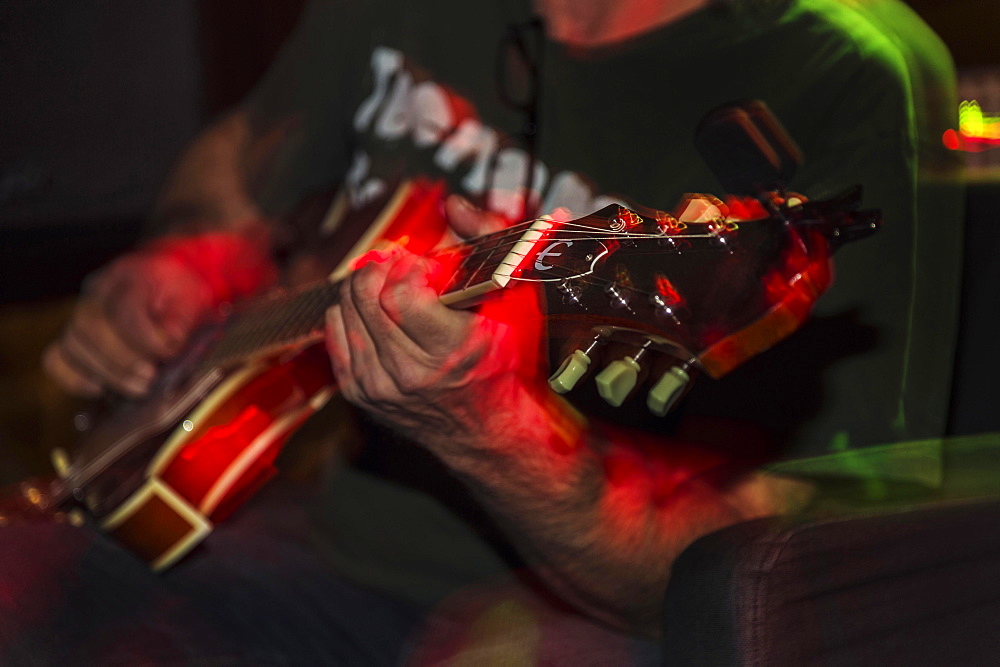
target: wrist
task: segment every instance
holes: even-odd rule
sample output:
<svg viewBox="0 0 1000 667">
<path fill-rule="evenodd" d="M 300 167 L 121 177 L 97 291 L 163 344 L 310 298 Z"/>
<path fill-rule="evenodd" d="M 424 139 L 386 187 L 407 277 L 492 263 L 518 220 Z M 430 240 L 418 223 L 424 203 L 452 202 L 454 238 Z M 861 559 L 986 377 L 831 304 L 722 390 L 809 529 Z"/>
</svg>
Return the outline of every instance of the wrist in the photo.
<svg viewBox="0 0 1000 667">
<path fill-rule="evenodd" d="M 151 240 L 140 249 L 141 254 L 173 261 L 183 266 L 203 280 L 210 290 L 212 301 L 215 306 L 236 301 L 253 294 L 274 283 L 277 272 L 269 251 L 268 243 L 262 238 L 228 231 L 213 231 L 194 234 L 171 234 Z"/>
</svg>

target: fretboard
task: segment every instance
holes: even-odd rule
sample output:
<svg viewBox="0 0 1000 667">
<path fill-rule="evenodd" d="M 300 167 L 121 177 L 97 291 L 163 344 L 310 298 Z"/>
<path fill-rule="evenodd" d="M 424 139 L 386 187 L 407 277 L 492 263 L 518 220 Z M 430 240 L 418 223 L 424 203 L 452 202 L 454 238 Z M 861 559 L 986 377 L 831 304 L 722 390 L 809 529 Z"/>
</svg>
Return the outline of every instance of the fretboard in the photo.
<svg viewBox="0 0 1000 667">
<path fill-rule="evenodd" d="M 289 293 L 274 292 L 240 306 L 224 325 L 221 336 L 203 363 L 203 368 L 231 366 L 259 356 L 264 356 L 289 348 L 296 348 L 322 340 L 326 311 L 339 302 L 340 282 L 326 282 Z M 523 258 L 548 227 L 548 221 L 534 221 L 476 239 L 465 244 L 434 252 L 427 256 L 442 263 L 447 269 L 448 277 L 441 292 L 442 301 L 452 307 L 460 308 L 472 306 L 486 293 L 504 287 Z"/>
</svg>

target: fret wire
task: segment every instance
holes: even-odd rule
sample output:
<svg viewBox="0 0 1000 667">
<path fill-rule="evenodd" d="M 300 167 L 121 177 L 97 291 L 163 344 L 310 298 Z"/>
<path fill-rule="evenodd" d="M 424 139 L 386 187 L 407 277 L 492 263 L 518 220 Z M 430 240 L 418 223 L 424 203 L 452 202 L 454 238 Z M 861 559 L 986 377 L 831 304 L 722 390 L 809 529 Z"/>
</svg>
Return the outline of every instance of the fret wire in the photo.
<svg viewBox="0 0 1000 667">
<path fill-rule="evenodd" d="M 335 293 L 332 284 L 311 288 L 272 303 L 260 304 L 239 315 L 218 346 L 213 358 L 221 360 L 248 356 L 261 349 L 272 345 L 291 342 L 308 332 L 322 328 L 322 316 Z M 297 315 L 300 322 L 294 321 Z"/>
<path fill-rule="evenodd" d="M 478 266 L 469 273 L 470 278 L 466 283 L 465 288 L 483 281 L 474 278 L 481 274 L 492 259 L 498 255 L 502 258 L 507 256 L 512 248 L 516 247 L 517 243 L 521 241 L 525 233 L 530 229 L 531 224 L 523 225 L 523 229 L 519 229 L 516 234 L 505 234 L 492 239 L 498 242 L 483 248 L 477 248 L 467 255 L 463 262 L 463 268 L 472 265 L 474 261 L 479 261 Z M 496 267 L 488 272 L 492 275 Z M 485 253 L 481 261 L 477 259 Z"/>
<path fill-rule="evenodd" d="M 256 348 L 286 341 L 290 341 L 323 329 L 325 310 L 336 301 L 337 284 L 328 283 L 319 287 L 306 290 L 274 304 L 265 304 L 258 309 L 252 309 L 239 316 L 217 347 L 217 355 L 232 353 L 243 354 L 251 353 Z M 498 266 L 512 264 L 503 261 L 536 221 L 527 221 L 500 231 L 473 239 L 466 245 L 456 274 L 463 273 L 467 276 L 465 285 L 469 286 L 476 277 L 488 273 L 487 280 Z M 571 223 L 563 223 L 551 231 L 550 239 L 586 240 L 598 241 L 622 235 L 611 231 L 605 232 L 595 227 Z M 652 234 L 632 235 L 633 238 L 710 238 L 712 234 L 656 235 Z M 492 270 L 488 269 L 489 263 L 499 257 Z M 428 256 L 454 251 L 446 249 Z M 597 283 L 591 278 L 582 280 L 586 283 Z M 518 257 L 525 257 L 526 253 L 513 253 Z"/>
<path fill-rule="evenodd" d="M 490 251 L 475 270 L 471 274 L 465 286 L 467 288 L 474 284 L 473 279 L 480 271 L 484 269 L 487 264 L 499 251 L 503 253 L 503 256 L 506 256 L 506 250 L 501 250 L 505 244 L 502 239 L 498 239 L 498 243 L 493 246 Z"/>
</svg>

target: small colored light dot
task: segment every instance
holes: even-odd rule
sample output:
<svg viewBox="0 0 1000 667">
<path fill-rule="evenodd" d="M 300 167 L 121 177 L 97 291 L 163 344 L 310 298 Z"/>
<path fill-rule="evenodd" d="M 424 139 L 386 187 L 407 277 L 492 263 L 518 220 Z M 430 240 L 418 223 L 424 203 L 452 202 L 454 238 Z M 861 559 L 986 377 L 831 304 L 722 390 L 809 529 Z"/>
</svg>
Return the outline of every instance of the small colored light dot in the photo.
<svg viewBox="0 0 1000 667">
<path fill-rule="evenodd" d="M 948 129 L 943 133 L 942 140 L 944 146 L 950 150 L 958 150 L 960 146 L 960 141 L 957 132 L 952 129 Z"/>
</svg>

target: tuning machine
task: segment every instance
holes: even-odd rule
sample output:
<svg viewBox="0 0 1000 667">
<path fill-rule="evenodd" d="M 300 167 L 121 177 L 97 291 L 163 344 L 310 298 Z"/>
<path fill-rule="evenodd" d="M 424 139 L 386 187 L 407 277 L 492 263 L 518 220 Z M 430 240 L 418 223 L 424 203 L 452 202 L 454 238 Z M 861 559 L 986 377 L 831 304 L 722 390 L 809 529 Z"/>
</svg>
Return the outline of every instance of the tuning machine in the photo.
<svg viewBox="0 0 1000 667">
<path fill-rule="evenodd" d="M 653 342 L 648 339 L 634 354 L 609 363 L 595 378 L 599 395 L 608 403 L 614 407 L 620 407 L 625 400 L 636 386 L 641 368 L 640 364 Z"/>
<path fill-rule="evenodd" d="M 549 379 L 548 383 L 551 389 L 560 394 L 565 394 L 573 389 L 587 372 L 592 361 L 592 356 L 598 348 L 606 342 L 604 335 L 598 334 L 584 347 L 577 349 L 567 357 Z"/>
<path fill-rule="evenodd" d="M 599 395 L 608 403 L 614 407 L 620 407 L 633 391 L 637 385 L 642 368 L 642 363 L 652 348 L 652 341 L 648 340 L 632 355 L 609 363 L 595 378 Z M 688 372 L 690 363 L 674 364 L 663 374 L 649 392 L 646 403 L 649 410 L 656 416 L 665 416 L 676 404 L 688 386 L 691 378 Z"/>
<path fill-rule="evenodd" d="M 684 392 L 690 381 L 690 376 L 687 371 L 689 364 L 685 363 L 678 365 L 674 365 L 665 372 L 649 392 L 646 404 L 650 411 L 656 416 L 663 417 L 672 409 Z"/>
<path fill-rule="evenodd" d="M 716 247 L 728 249 L 732 252 L 730 248 L 732 236 L 738 229 L 738 225 L 736 222 L 720 218 L 714 221 L 707 226 L 712 237 L 712 241 Z"/>
<path fill-rule="evenodd" d="M 581 298 L 583 289 L 574 280 L 568 279 L 558 284 L 557 288 L 562 296 L 562 301 L 564 305 L 570 305 L 577 306 L 586 310 Z"/>
<path fill-rule="evenodd" d="M 610 307 L 615 310 L 626 310 L 632 314 L 631 302 L 636 298 L 637 293 L 633 286 L 633 281 L 627 268 L 623 265 L 617 265 L 615 268 L 615 277 L 613 282 L 609 282 L 604 288 L 604 293 L 609 297 L 610 303 Z"/>
<path fill-rule="evenodd" d="M 632 310 L 629 306 L 631 298 L 628 292 L 628 288 L 616 283 L 609 283 L 604 289 L 605 294 L 609 297 L 611 308 L 617 310 Z"/>
</svg>

